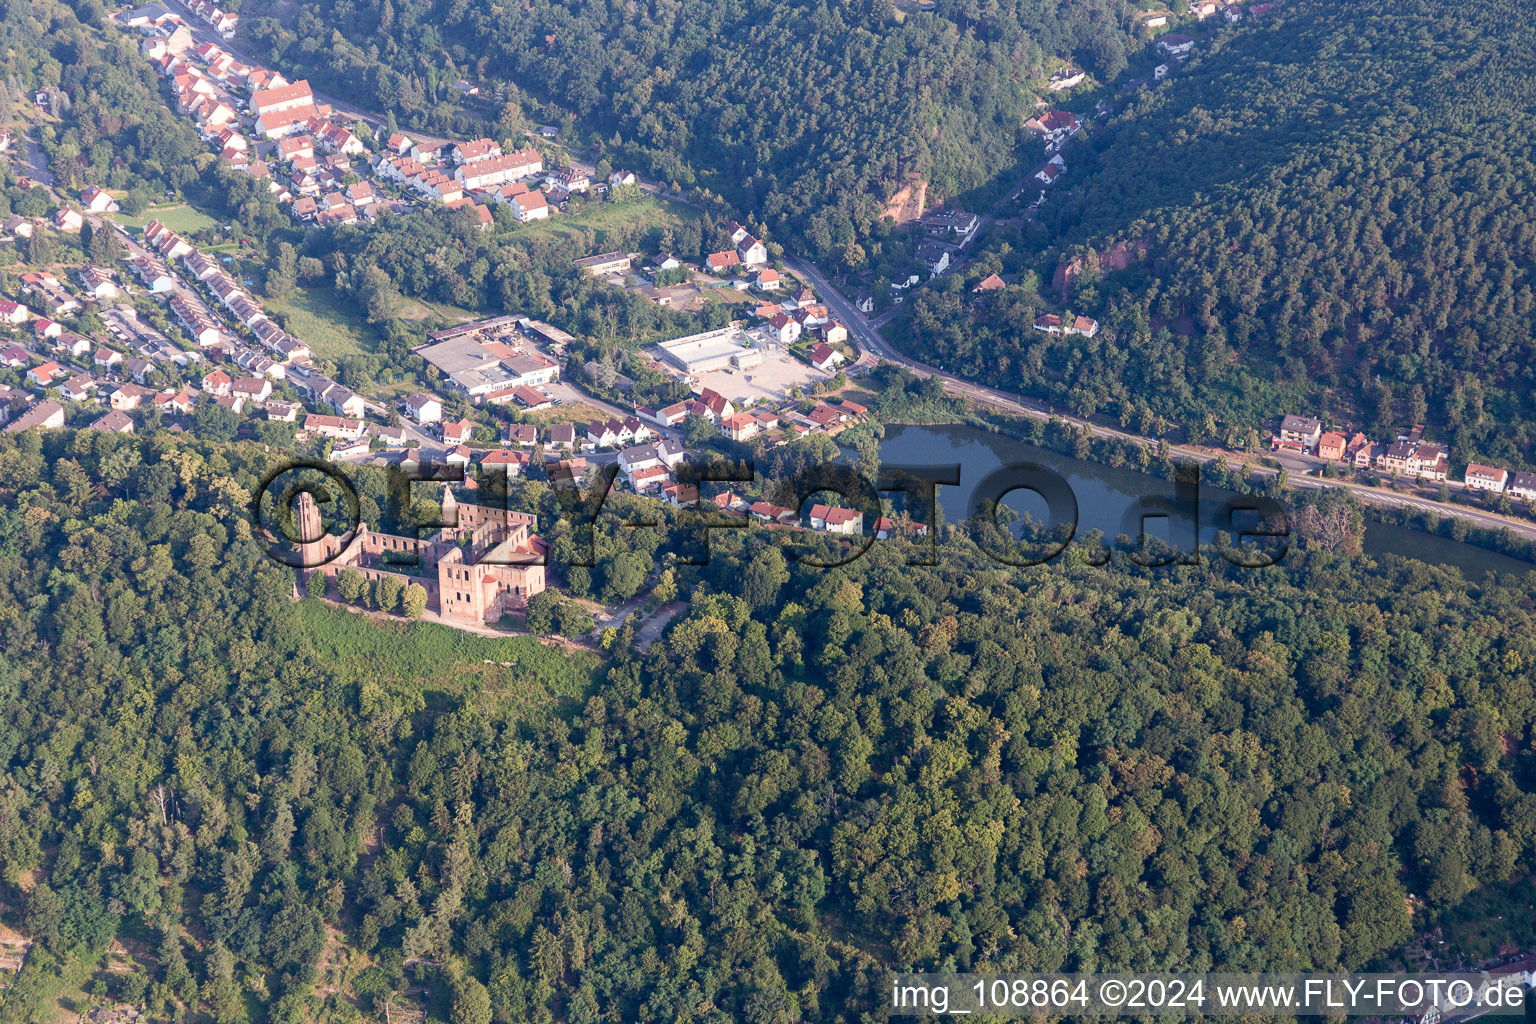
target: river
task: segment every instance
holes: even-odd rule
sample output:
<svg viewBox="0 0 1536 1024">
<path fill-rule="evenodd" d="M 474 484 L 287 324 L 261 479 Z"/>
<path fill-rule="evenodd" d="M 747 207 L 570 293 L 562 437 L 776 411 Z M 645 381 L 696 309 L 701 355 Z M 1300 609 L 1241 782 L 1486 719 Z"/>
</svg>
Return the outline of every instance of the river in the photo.
<svg viewBox="0 0 1536 1024">
<path fill-rule="evenodd" d="M 990 481 L 993 494 L 1003 479 L 1018 483 L 1031 474 L 995 474 L 1005 467 L 1036 466 L 1043 470 L 1032 482 L 1051 493 L 1055 478 L 1066 482 L 1071 498 L 1053 497 L 1059 513 L 1075 498 L 1078 535 L 1097 529 L 1108 539 L 1136 532 L 1142 512 L 1155 511 L 1148 503 L 1172 506 L 1176 495 L 1172 482 L 1130 469 L 1118 469 L 1077 459 L 1005 436 L 962 425 L 890 427 L 879 449 L 883 466 L 959 466 L 959 485 L 938 488 L 945 522 L 967 519 L 975 492 Z M 1364 540 L 1365 553 L 1375 556 L 1395 554 L 1457 569 L 1476 578 L 1487 572 L 1522 573 L 1536 569 L 1532 563 L 1470 544 L 1399 526 L 1368 522 Z M 1200 543 L 1212 541 L 1227 498 L 1241 498 L 1212 487 L 1199 488 Z M 1145 519 L 1146 533 L 1185 549 L 1193 546 L 1193 528 L 1186 516 Z M 1001 503 L 1042 523 L 1053 519 L 1045 498 L 1031 490 L 1017 489 L 1006 495 Z"/>
</svg>

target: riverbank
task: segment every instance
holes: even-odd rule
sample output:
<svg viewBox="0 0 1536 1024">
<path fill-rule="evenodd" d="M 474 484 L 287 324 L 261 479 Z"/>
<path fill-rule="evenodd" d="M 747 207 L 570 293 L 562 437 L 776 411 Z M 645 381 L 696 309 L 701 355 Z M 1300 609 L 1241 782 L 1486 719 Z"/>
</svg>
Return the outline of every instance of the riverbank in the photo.
<svg viewBox="0 0 1536 1024">
<path fill-rule="evenodd" d="M 1075 492 L 1080 513 L 1079 534 L 1093 529 L 1111 538 L 1121 534 L 1140 535 L 1144 505 L 1175 501 L 1173 484 L 1180 460 L 1168 445 L 1156 448 L 1088 435 L 1065 422 L 979 416 L 966 423 L 887 424 L 881 448 L 881 463 L 962 465 L 961 486 L 941 489 L 940 500 L 947 521 L 966 519 L 975 486 L 994 469 L 1023 461 L 1041 463 L 1064 477 Z M 1536 543 L 1509 530 L 1481 530 L 1465 518 L 1438 515 L 1435 509 L 1410 504 L 1382 505 L 1360 502 L 1366 521 L 1365 550 L 1374 555 L 1396 554 L 1454 567 L 1473 576 L 1486 572 L 1526 572 L 1536 569 Z M 1201 492 L 1207 508 L 1226 497 L 1242 495 L 1279 499 L 1289 490 L 1282 475 L 1252 463 L 1231 464 L 1220 458 L 1199 465 Z M 1041 522 L 1050 518 L 1043 500 L 1020 490 L 1004 504 Z M 1177 546 L 1169 531 L 1180 532 L 1191 542 L 1193 525 L 1150 519 L 1148 533 Z M 1213 523 L 1200 524 L 1200 543 L 1209 543 L 1217 532 Z M 1324 495 L 1292 493 L 1296 504 L 1305 504 Z"/>
</svg>

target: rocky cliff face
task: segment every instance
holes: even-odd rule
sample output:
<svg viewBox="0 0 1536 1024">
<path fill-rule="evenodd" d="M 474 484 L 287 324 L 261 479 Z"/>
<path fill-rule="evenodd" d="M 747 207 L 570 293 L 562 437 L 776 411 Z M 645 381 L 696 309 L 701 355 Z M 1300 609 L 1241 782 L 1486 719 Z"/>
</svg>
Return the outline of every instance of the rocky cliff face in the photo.
<svg viewBox="0 0 1536 1024">
<path fill-rule="evenodd" d="M 918 219 L 924 214 L 928 181 L 917 178 L 895 193 L 886 204 L 881 216 L 892 218 L 898 226 Z"/>
</svg>

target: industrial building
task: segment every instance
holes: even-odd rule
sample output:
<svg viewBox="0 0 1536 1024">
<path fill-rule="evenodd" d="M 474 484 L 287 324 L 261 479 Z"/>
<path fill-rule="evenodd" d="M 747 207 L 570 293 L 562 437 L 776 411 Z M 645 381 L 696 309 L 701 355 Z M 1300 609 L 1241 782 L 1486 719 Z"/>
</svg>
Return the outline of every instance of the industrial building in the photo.
<svg viewBox="0 0 1536 1024">
<path fill-rule="evenodd" d="M 746 369 L 762 363 L 763 355 L 753 337 L 736 325 L 663 342 L 657 348 L 665 361 L 686 373 L 701 373 L 728 368 Z"/>
</svg>

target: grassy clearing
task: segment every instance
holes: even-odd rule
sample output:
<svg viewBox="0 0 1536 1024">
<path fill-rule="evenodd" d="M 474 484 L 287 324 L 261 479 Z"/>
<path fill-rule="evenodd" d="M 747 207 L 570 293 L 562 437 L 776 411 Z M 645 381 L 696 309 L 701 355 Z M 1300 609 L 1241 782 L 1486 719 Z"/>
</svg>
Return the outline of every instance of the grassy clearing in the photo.
<svg viewBox="0 0 1536 1024">
<path fill-rule="evenodd" d="M 371 680 L 399 690 L 421 692 L 433 703 L 433 695 L 482 694 L 498 702 L 509 701 L 532 712 L 549 709 L 560 698 L 580 699 L 594 690 L 599 659 L 595 654 L 551 648 L 527 637 L 494 638 L 467 633 L 434 623 L 381 620 L 349 612 L 315 600 L 302 601 L 299 613 L 304 629 L 321 658 L 345 678 L 357 681 Z"/>
<path fill-rule="evenodd" d="M 375 346 L 374 331 L 359 312 L 328 287 L 297 287 L 284 297 L 262 299 L 269 310 L 286 314 L 289 319 L 289 330 L 310 345 L 319 358 L 333 359 L 348 355 L 371 352 Z M 456 323 L 480 318 L 484 315 L 452 305 L 407 299 L 402 301 L 401 318 L 408 320 L 441 320 L 447 323 Z"/>
<path fill-rule="evenodd" d="M 584 424 L 597 420 L 606 420 L 611 415 L 587 404 L 567 401 L 556 407 L 540 410 L 526 414 L 525 418 L 529 422 L 542 425 L 564 423 Z"/>
<path fill-rule="evenodd" d="M 137 217 L 122 213 L 110 215 L 116 222 L 134 231 L 141 230 L 150 220 L 158 220 L 172 230 L 185 235 L 216 227 L 218 222 L 185 203 L 166 203 L 150 207 Z"/>
<path fill-rule="evenodd" d="M 406 299 L 402 301 L 401 318 L 408 320 L 427 320 L 436 318 L 450 324 L 481 319 L 488 315 L 453 305 L 419 299 Z"/>
<path fill-rule="evenodd" d="M 600 247 L 608 233 L 626 233 L 638 229 L 646 230 L 678 225 L 698 218 L 698 212 L 690 208 L 658 199 L 652 195 L 632 200 L 613 203 L 592 203 L 577 214 L 557 215 L 519 227 L 518 233 L 537 233 L 566 238 L 580 238 L 589 230 L 596 235 Z"/>
<path fill-rule="evenodd" d="M 269 311 L 287 314 L 289 331 L 309 345 L 318 357 L 332 360 L 344 356 L 368 352 L 372 349 L 371 331 L 360 312 L 343 304 L 329 288 L 295 288 L 281 298 L 268 297 L 263 300 Z"/>
</svg>

